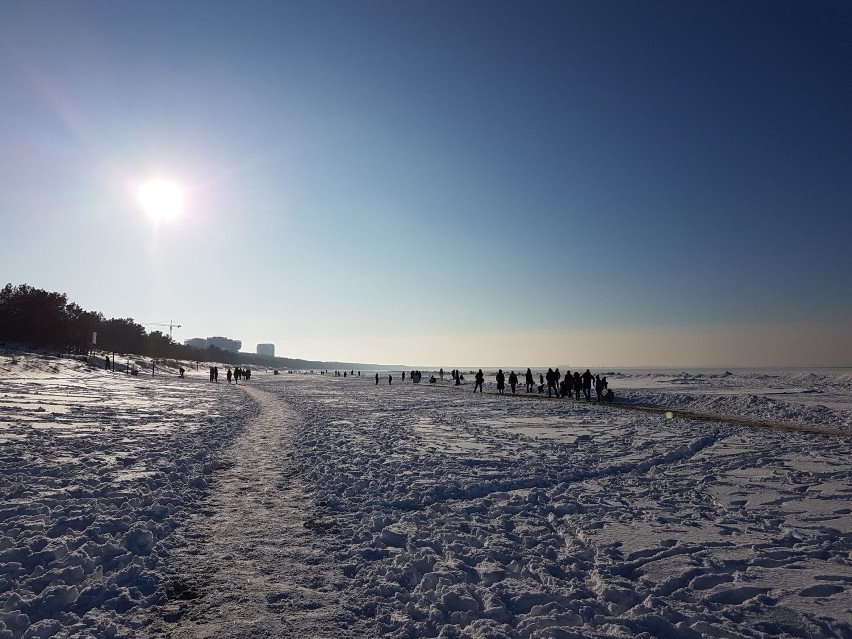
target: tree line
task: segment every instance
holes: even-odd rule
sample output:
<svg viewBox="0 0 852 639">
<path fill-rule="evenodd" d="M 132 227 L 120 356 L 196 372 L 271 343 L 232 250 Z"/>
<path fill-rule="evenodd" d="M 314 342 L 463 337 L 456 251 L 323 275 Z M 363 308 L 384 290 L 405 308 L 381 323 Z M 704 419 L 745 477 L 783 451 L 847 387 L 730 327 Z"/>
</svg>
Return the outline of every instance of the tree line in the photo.
<svg viewBox="0 0 852 639">
<path fill-rule="evenodd" d="M 100 312 L 83 310 L 77 303 L 69 302 L 66 294 L 46 291 L 25 284 L 15 285 L 9 283 L 0 292 L 0 344 L 18 344 L 34 349 L 49 349 L 65 353 L 84 355 L 92 349 L 92 334 L 97 332 L 97 342 L 94 348 L 101 351 L 146 356 L 154 358 L 232 364 L 250 364 L 280 368 L 303 369 L 355 369 L 364 370 L 389 368 L 385 365 L 296 359 L 227 351 L 214 346 L 201 349 L 177 343 L 160 331 L 147 332 L 144 326 L 129 318 L 107 318 Z"/>
<path fill-rule="evenodd" d="M 177 343 L 160 331 L 147 332 L 144 326 L 129 318 L 107 318 L 100 312 L 85 310 L 73 302 L 69 302 L 66 294 L 46 291 L 25 284 L 15 285 L 9 283 L 0 292 L 0 342 L 13 343 L 36 349 L 50 349 L 72 354 L 87 354 L 92 347 L 93 332 L 97 334 L 96 348 L 102 351 L 190 361 L 211 361 L 236 364 L 247 363 L 277 365 L 273 358 L 226 351 L 213 346 L 206 349 L 200 349 Z"/>
</svg>

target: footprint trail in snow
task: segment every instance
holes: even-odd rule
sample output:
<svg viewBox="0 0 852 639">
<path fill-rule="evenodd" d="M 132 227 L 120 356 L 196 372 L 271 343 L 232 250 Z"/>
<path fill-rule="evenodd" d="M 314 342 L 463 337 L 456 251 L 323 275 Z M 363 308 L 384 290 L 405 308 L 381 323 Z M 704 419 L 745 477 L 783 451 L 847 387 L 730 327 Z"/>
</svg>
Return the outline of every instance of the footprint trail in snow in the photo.
<svg viewBox="0 0 852 639">
<path fill-rule="evenodd" d="M 325 533 L 315 505 L 302 487 L 303 470 L 293 457 L 293 437 L 300 417 L 283 402 L 275 399 L 268 393 L 246 385 L 245 389 L 260 406 L 260 414 L 250 421 L 227 454 L 225 468 L 205 508 L 188 527 L 194 537 L 188 544 L 183 561 L 188 561 L 193 591 L 190 601 L 182 606 L 184 613 L 179 623 L 169 628 L 173 637 L 346 637 L 349 633 L 337 622 L 351 619 L 341 610 L 338 591 L 344 584 L 333 581 L 337 573 L 315 538 Z"/>
</svg>

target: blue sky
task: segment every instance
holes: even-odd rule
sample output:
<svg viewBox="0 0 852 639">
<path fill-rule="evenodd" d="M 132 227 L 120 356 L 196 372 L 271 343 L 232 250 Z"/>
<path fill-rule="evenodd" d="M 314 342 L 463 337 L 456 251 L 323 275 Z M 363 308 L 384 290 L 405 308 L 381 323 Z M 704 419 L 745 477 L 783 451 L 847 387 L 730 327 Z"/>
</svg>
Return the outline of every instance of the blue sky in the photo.
<svg viewBox="0 0 852 639">
<path fill-rule="evenodd" d="M 244 350 L 271 341 L 284 356 L 415 365 L 852 365 L 852 6 L 843 2 L 143 2 L 0 2 L 0 199 L 1 279 L 64 292 L 84 307 L 146 323 L 176 321 L 175 339 L 221 334 L 244 341 Z M 180 218 L 156 224 L 137 205 L 136 187 L 153 176 L 175 181 L 186 193 Z"/>
</svg>

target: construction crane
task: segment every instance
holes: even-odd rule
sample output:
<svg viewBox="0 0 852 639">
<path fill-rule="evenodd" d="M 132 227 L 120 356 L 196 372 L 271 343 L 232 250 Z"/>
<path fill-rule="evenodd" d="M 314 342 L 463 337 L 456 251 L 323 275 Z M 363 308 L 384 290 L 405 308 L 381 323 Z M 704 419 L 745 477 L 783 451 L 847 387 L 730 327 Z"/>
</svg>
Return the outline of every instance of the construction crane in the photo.
<svg viewBox="0 0 852 639">
<path fill-rule="evenodd" d="M 169 340 L 172 341 L 172 332 L 173 328 L 181 328 L 181 325 L 177 324 L 173 324 L 172 319 L 168 324 L 164 323 L 152 323 L 142 324 L 145 326 L 164 326 L 162 327 L 169 326 Z"/>
</svg>

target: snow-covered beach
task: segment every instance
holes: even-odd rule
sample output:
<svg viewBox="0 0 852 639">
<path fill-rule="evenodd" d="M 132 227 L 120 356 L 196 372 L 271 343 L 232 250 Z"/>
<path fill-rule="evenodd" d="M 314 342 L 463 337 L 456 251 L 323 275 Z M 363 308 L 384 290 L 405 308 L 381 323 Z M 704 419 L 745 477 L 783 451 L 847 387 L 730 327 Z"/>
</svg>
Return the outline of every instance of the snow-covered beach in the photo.
<svg viewBox="0 0 852 639">
<path fill-rule="evenodd" d="M 753 371 L 604 371 L 617 398 L 628 406 L 671 408 L 703 414 L 697 420 L 591 403 L 496 394 L 472 395 L 471 385 L 427 384 L 358 377 L 256 373 L 246 385 L 210 384 L 206 372 L 130 377 L 71 360 L 29 355 L 3 360 L 0 399 L 0 593 L 0 637 L 608 637 L 852 637 L 852 373 L 849 369 Z M 833 434 L 762 428 L 708 415 L 831 430 Z"/>
</svg>

